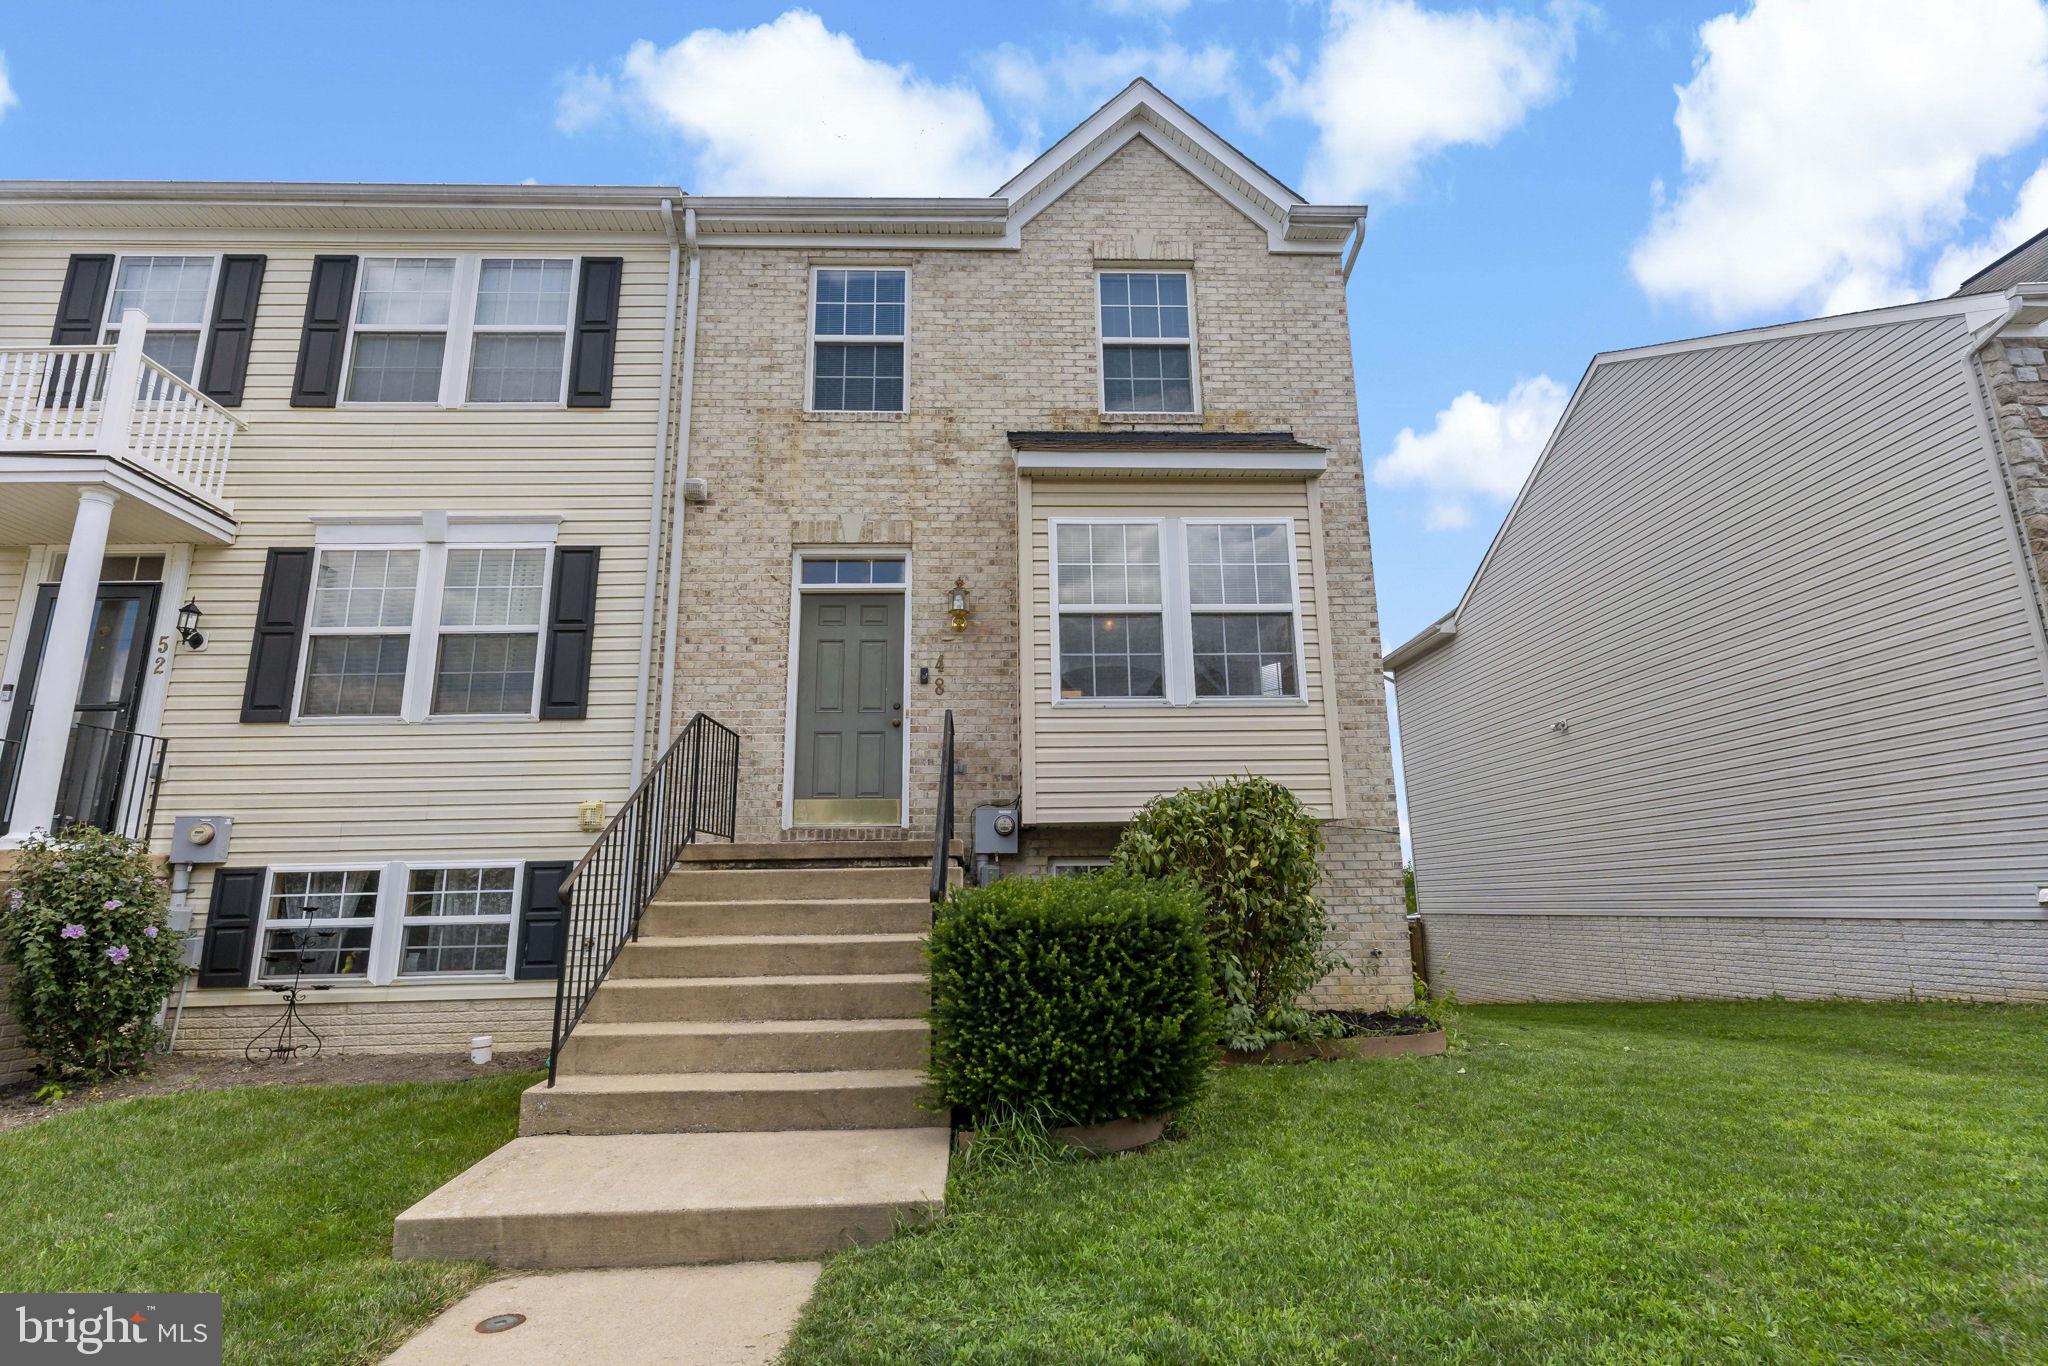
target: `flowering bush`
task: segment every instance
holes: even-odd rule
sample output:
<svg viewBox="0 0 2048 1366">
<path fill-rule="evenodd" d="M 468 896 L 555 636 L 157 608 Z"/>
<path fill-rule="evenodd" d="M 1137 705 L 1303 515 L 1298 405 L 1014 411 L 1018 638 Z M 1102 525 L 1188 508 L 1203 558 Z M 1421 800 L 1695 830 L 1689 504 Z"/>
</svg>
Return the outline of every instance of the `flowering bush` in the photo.
<svg viewBox="0 0 2048 1366">
<path fill-rule="evenodd" d="M 18 969 L 11 1000 L 26 1040 L 41 1056 L 45 1072 L 54 1076 L 95 1076 L 136 1067 L 156 1037 L 153 1016 L 183 974 L 178 939 L 166 921 L 167 889 L 152 869 L 142 844 L 85 826 L 73 826 L 53 837 L 35 837 L 18 852 L 13 887 L 0 897 L 0 949 Z"/>
</svg>

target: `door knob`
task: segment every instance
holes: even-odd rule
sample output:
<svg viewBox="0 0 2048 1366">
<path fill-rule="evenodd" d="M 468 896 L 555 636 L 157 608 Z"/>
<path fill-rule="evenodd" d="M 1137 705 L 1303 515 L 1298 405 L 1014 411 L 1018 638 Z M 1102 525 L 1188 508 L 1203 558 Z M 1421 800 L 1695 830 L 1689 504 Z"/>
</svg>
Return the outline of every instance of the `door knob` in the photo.
<svg viewBox="0 0 2048 1366">
<path fill-rule="evenodd" d="M 899 714 L 898 716 L 892 716 L 890 723 L 891 727 L 900 727 L 902 724 L 902 719 Z"/>
</svg>

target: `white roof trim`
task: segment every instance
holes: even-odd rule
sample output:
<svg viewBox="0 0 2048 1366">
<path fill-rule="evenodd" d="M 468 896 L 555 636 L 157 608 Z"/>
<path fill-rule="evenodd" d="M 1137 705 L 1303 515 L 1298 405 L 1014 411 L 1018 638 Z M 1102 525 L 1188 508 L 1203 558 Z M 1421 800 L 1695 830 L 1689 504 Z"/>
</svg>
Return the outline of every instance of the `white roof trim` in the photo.
<svg viewBox="0 0 2048 1366">
<path fill-rule="evenodd" d="M 1449 643 L 1460 618 L 1549 459 L 1561 435 L 1568 429 L 1594 372 L 1607 365 L 1719 348 L 1949 316 L 1959 318 L 1968 336 L 1957 350 L 1972 349 L 1982 341 L 1976 333 L 2011 314 L 2017 303 L 2005 293 L 1953 297 L 1753 328 L 1634 348 L 1596 353 L 1576 385 L 1570 399 L 1453 610 L 1384 657 L 1387 669 L 1402 667 Z"/>
<path fill-rule="evenodd" d="M 1107 451 L 1043 451 L 1019 450 L 1015 456 L 1018 473 L 1023 476 L 1104 475 L 1143 477 L 1188 473 L 1209 476 L 1223 475 L 1301 478 L 1318 477 L 1328 469 L 1326 452 L 1223 451 L 1205 450 L 1123 452 Z"/>
</svg>

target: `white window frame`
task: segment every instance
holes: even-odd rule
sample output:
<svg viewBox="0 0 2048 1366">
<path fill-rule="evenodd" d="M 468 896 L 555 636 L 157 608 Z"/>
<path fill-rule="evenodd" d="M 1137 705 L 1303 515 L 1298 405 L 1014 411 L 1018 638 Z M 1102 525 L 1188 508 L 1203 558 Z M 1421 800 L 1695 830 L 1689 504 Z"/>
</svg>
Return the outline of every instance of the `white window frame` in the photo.
<svg viewBox="0 0 2048 1366">
<path fill-rule="evenodd" d="M 1204 412 L 1197 337 L 1198 326 L 1193 273 L 1190 268 L 1097 267 L 1091 281 L 1091 305 L 1098 342 L 1098 407 L 1104 417 L 1122 421 L 1169 417 L 1199 417 Z M 1108 274 L 1181 275 L 1187 282 L 1189 334 L 1185 341 L 1188 351 L 1192 406 L 1187 410 L 1109 410 L 1107 403 L 1106 353 L 1113 347 L 1178 345 L 1179 338 L 1109 338 L 1103 333 L 1101 281 Z"/>
<path fill-rule="evenodd" d="M 834 262 L 810 267 L 805 323 L 806 357 L 803 400 L 805 412 L 834 415 L 907 414 L 909 410 L 912 366 L 910 331 L 913 303 L 912 270 L 906 265 L 861 262 Z M 820 344 L 868 344 L 898 342 L 903 352 L 903 393 L 901 406 L 896 409 L 815 408 L 816 351 Z M 824 270 L 845 271 L 887 271 L 901 274 L 904 281 L 904 327 L 901 336 L 822 334 L 816 331 L 819 274 Z"/>
<path fill-rule="evenodd" d="M 317 546 L 307 601 L 307 615 L 301 634 L 293 706 L 293 722 L 332 724 L 388 724 L 405 720 L 420 646 L 421 609 L 424 581 L 428 568 L 424 544 L 418 541 L 386 541 L 375 543 Z M 310 665 L 311 643 L 315 638 L 384 636 L 405 635 L 408 639 L 406 677 L 398 715 L 326 716 L 306 716 L 301 713 Z M 408 627 L 322 627 L 315 624 L 314 613 L 318 600 L 320 567 L 329 553 L 352 553 L 358 551 L 398 551 L 415 553 L 417 563 L 411 621 Z"/>
<path fill-rule="evenodd" d="M 1049 858 L 1047 866 L 1049 876 L 1061 876 L 1095 872 L 1109 868 L 1113 865 L 1113 859 L 1106 856 L 1078 857 Z"/>
<path fill-rule="evenodd" d="M 1048 684 L 1051 706 L 1062 709 L 1089 708 L 1115 709 L 1177 707 L 1300 707 L 1308 704 L 1303 634 L 1299 519 L 1285 514 L 1250 513 L 1231 516 L 1178 517 L 1137 514 L 1069 517 L 1055 516 L 1047 518 L 1047 584 L 1051 669 Z M 1161 566 L 1166 681 L 1164 698 L 1066 698 L 1061 695 L 1062 660 L 1059 621 L 1063 613 L 1058 599 L 1059 527 L 1070 525 L 1127 525 L 1148 523 L 1160 526 Z M 1297 691 L 1281 697 L 1197 697 L 1194 688 L 1192 625 L 1193 614 L 1245 611 L 1279 614 L 1279 607 L 1193 606 L 1189 590 L 1186 529 L 1187 525 L 1280 525 L 1286 528 L 1290 553 L 1290 602 Z M 1124 610 L 1075 605 L 1067 610 L 1075 614 Z"/>
<path fill-rule="evenodd" d="M 270 867 L 265 870 L 249 984 L 255 986 L 290 982 L 292 973 L 272 975 L 266 971 L 268 933 L 288 923 L 297 928 L 300 922 L 278 922 L 271 913 L 275 889 L 280 875 L 337 872 L 376 872 L 379 876 L 376 908 L 369 920 L 371 940 L 364 973 L 352 975 L 307 975 L 303 981 L 335 985 L 378 984 L 379 957 L 386 945 L 385 922 L 393 864 L 371 861 L 341 863 L 287 864 Z M 343 921 L 302 922 L 307 926 L 360 926 L 360 918 Z"/>
<path fill-rule="evenodd" d="M 293 694 L 292 725 L 468 724 L 537 721 L 546 662 L 549 605 L 552 599 L 558 517 L 495 518 L 468 514 L 429 513 L 413 517 L 317 518 L 313 593 L 317 591 L 320 557 L 330 551 L 373 550 L 417 550 L 420 554 L 401 711 L 397 716 L 305 716 L 301 709 L 310 653 L 305 642 L 317 634 L 397 634 L 396 629 L 340 631 L 335 628 L 315 629 L 309 616 L 302 635 Z M 448 551 L 453 549 L 537 549 L 544 553 L 534 687 L 526 712 L 438 715 L 432 707 L 442 628 L 440 621 Z M 504 633 L 503 628 L 447 628 L 453 634 Z"/>
<path fill-rule="evenodd" d="M 404 864 L 406 877 L 398 900 L 395 935 L 394 980 L 405 983 L 492 981 L 512 980 L 519 949 L 519 933 L 525 883 L 524 862 L 500 859 L 445 859 Z M 505 968 L 499 971 L 407 973 L 403 970 L 405 930 L 414 926 L 494 925 L 502 923 L 508 926 Z M 511 908 L 507 916 L 448 916 L 414 917 L 409 914 L 411 877 L 414 873 L 473 869 L 486 870 L 510 868 L 513 872 Z"/>
<path fill-rule="evenodd" d="M 370 252 L 360 255 L 350 303 L 348 334 L 342 359 L 340 407 L 358 409 L 417 410 L 473 408 L 496 411 L 547 411 L 565 408 L 574 347 L 574 321 L 581 280 L 582 258 L 557 254 L 456 253 L 424 249 Z M 479 325 L 474 321 L 483 261 L 529 260 L 568 261 L 571 266 L 569 305 L 562 328 L 564 340 L 561 381 L 554 401 L 500 402 L 474 401 L 468 398 L 470 364 L 474 337 L 480 333 L 535 333 L 555 330 L 539 324 Z M 358 333 L 414 334 L 443 331 L 446 338 L 437 400 L 430 402 L 359 401 L 348 398 Z M 410 258 L 453 261 L 455 269 L 451 286 L 449 319 L 444 329 L 425 324 L 365 324 L 360 321 L 360 305 L 366 273 L 361 267 L 365 261 Z"/>
<path fill-rule="evenodd" d="M 130 260 L 172 256 L 189 258 L 204 257 L 210 261 L 202 320 L 196 327 L 188 324 L 167 324 L 151 318 L 144 334 L 162 332 L 192 332 L 198 337 L 193 374 L 186 382 L 198 389 L 210 337 L 222 259 L 221 253 L 189 251 L 135 251 L 117 253 L 98 335 L 101 344 L 106 344 L 109 333 L 118 330 L 121 319 L 116 311 L 122 267 Z"/>
</svg>

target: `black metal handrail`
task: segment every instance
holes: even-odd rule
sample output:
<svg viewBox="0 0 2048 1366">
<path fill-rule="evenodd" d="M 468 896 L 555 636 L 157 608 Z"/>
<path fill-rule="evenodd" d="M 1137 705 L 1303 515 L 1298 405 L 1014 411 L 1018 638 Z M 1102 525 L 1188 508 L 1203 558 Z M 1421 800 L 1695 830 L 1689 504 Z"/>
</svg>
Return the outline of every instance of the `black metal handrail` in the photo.
<svg viewBox="0 0 2048 1366">
<path fill-rule="evenodd" d="M 736 829 L 739 739 L 733 730 L 700 713 L 693 716 L 560 885 L 563 925 L 547 1083 L 554 1085 L 560 1050 L 627 942 L 637 939 L 642 915 L 685 846 L 695 843 L 700 834 L 732 840 Z"/>
<path fill-rule="evenodd" d="M 944 712 L 930 892 L 930 899 L 935 906 L 946 898 L 949 876 L 948 858 L 954 836 L 954 716 L 950 708 Z"/>
<path fill-rule="evenodd" d="M 168 740 L 150 734 L 75 720 L 70 728 L 51 821 L 53 832 L 79 823 L 146 842 L 154 826 L 161 780 L 168 754 Z M 10 831 L 27 742 L 0 742 L 0 832 Z"/>
</svg>

